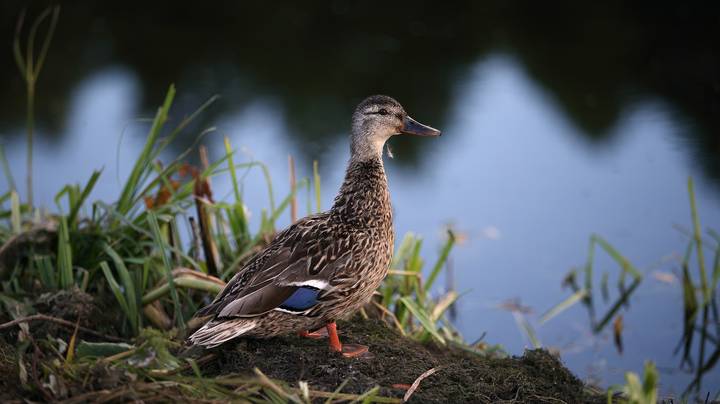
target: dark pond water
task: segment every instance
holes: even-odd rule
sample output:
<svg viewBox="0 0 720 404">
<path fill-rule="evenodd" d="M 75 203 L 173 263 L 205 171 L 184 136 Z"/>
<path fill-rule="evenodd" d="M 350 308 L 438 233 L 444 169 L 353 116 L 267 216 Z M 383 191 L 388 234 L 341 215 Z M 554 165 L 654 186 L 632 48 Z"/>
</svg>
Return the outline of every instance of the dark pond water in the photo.
<svg viewBox="0 0 720 404">
<path fill-rule="evenodd" d="M 399 235 L 410 231 L 424 236 L 427 260 L 434 259 L 448 223 L 464 235 L 464 241 L 451 255 L 457 289 L 466 293 L 458 304 L 457 328 L 471 341 L 481 336 L 517 355 L 530 344 L 506 306 L 514 299 L 532 311 L 526 315 L 543 345 L 560 350 L 566 363 L 579 375 L 605 386 L 623 381 L 623 371 L 641 371 L 645 359 L 659 364 L 664 393 L 681 393 L 693 376 L 678 368 L 681 357 L 672 353 L 682 333 L 682 293 L 679 264 L 688 237 L 674 226 L 691 227 L 686 178 L 694 177 L 700 216 L 705 227 L 720 230 L 720 103 L 719 56 L 715 49 L 719 26 L 716 11 L 660 2 L 646 8 L 617 4 L 583 6 L 571 3 L 556 7 L 462 2 L 453 5 L 367 3 L 351 5 L 337 0 L 326 5 L 275 5 L 272 9 L 228 4 L 208 10 L 158 3 L 140 8 L 103 2 L 63 6 L 56 37 L 39 83 L 35 199 L 52 208 L 54 195 L 65 182 L 85 182 L 92 169 L 105 168 L 93 197 L 112 200 L 145 138 L 147 124 L 139 118 L 151 117 L 170 83 L 177 83 L 178 96 L 173 118 L 178 119 L 215 93 L 223 96 L 167 157 L 186 148 L 201 129 L 212 125 L 218 129 L 204 141 L 215 158 L 223 153 L 222 135 L 227 135 L 244 156 L 268 163 L 279 193 L 287 192 L 287 154 L 295 155 L 301 176 L 309 174 L 312 160 L 320 160 L 324 206 L 329 206 L 341 181 L 348 152 L 349 117 L 355 104 L 369 94 L 386 93 L 399 99 L 413 116 L 444 131 L 443 138 L 393 141 L 395 158 L 387 162 Z M 589 238 L 594 232 L 604 237 L 645 273 L 645 279 L 624 311 L 624 353 L 616 352 L 610 329 L 593 335 L 586 310 L 579 304 L 540 326 L 539 315 L 571 294 L 560 285 L 568 270 L 585 264 Z M 1 57 L 0 136 L 17 180 L 24 178 L 24 91 L 9 50 L 20 3 L 10 1 L 0 6 Z M 247 203 L 256 220 L 267 202 L 261 173 L 252 172 L 246 177 Z M 611 286 L 617 281 L 617 265 L 598 251 L 597 273 L 608 272 Z M 703 389 L 714 392 L 720 384 L 720 370 L 714 369 L 704 378 Z M 229 179 L 217 178 L 213 184 L 221 196 L 230 190 Z M 9 186 L 2 178 L 0 192 Z"/>
</svg>

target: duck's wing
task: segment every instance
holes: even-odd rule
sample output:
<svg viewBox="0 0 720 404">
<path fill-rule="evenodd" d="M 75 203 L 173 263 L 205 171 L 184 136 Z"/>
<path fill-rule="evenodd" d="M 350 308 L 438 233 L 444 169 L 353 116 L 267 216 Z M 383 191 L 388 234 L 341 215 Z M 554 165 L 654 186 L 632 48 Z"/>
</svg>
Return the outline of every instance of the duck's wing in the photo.
<svg viewBox="0 0 720 404">
<path fill-rule="evenodd" d="M 293 313 L 302 314 L 316 304 L 318 295 L 330 287 L 330 281 L 337 270 L 347 264 L 351 257 L 350 251 L 340 254 L 340 243 L 346 243 L 331 238 L 329 232 L 322 231 L 322 222 L 317 216 L 304 219 L 279 234 L 267 248 L 256 256 L 241 270 L 236 274 L 211 304 L 197 312 L 197 316 L 213 315 L 218 318 L 255 317 L 276 309 Z"/>
</svg>

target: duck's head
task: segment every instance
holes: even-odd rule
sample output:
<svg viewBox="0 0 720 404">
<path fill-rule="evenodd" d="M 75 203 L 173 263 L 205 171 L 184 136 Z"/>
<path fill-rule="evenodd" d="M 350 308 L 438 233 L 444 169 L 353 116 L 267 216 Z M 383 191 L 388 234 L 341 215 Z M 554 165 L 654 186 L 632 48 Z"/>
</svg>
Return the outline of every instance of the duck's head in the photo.
<svg viewBox="0 0 720 404">
<path fill-rule="evenodd" d="M 395 135 L 440 136 L 441 132 L 436 129 L 418 122 L 408 116 L 401 104 L 389 96 L 375 95 L 367 98 L 358 105 L 353 115 L 351 145 L 351 151 L 353 158 L 375 158 L 381 156 L 384 144 L 389 138 Z"/>
</svg>

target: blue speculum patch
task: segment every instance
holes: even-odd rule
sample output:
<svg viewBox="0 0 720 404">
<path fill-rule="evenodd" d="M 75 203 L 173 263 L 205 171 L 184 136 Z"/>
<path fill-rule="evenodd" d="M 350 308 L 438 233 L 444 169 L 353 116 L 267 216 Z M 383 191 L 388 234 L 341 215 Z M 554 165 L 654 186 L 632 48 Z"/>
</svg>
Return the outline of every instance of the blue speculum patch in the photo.
<svg viewBox="0 0 720 404">
<path fill-rule="evenodd" d="M 308 287 L 299 287 L 287 300 L 280 305 L 280 308 L 292 311 L 303 311 L 313 306 L 317 303 L 317 297 L 319 293 L 319 289 Z"/>
</svg>

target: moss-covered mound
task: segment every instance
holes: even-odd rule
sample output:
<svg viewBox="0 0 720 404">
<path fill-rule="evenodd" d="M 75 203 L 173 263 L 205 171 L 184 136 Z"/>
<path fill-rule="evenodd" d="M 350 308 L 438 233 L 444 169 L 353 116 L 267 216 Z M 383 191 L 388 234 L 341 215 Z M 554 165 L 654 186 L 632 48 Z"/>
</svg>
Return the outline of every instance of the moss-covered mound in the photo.
<svg viewBox="0 0 720 404">
<path fill-rule="evenodd" d="M 410 397 L 412 402 L 447 402 L 580 403 L 603 402 L 601 398 L 590 393 L 581 381 L 569 372 L 557 358 L 542 350 L 527 351 L 522 357 L 505 358 L 489 357 L 462 349 L 421 343 L 402 336 L 379 320 L 365 320 L 359 318 L 339 324 L 342 342 L 366 344 L 370 347 L 371 355 L 350 360 L 328 350 L 327 341 L 291 336 L 262 340 L 242 338 L 214 349 L 211 361 L 203 348 L 184 349 L 180 343 L 170 341 L 171 334 L 152 333 L 160 338 L 157 344 L 147 344 L 148 332 L 129 346 L 156 347 L 114 360 L 99 359 L 95 362 L 82 359 L 64 364 L 65 353 L 54 352 L 58 340 L 69 341 L 74 328 L 43 321 L 29 323 L 30 338 L 34 341 L 25 351 L 25 383 L 20 380 L 21 370 L 17 360 L 18 327 L 6 328 L 0 332 L 0 400 L 85 401 L 108 400 L 112 402 L 123 402 L 130 399 L 172 401 L 234 398 L 232 388 L 221 394 L 217 388 L 202 388 L 209 381 L 219 381 L 221 376 L 239 375 L 244 380 L 256 379 L 255 368 L 297 393 L 300 381 L 307 382 L 312 391 L 334 392 L 341 386 L 340 392 L 359 395 L 379 386 L 378 396 L 402 398 L 419 376 L 432 369 L 434 373 L 424 378 Z M 91 296 L 75 291 L 40 295 L 34 303 L 35 311 L 82 324 L 87 329 L 102 330 L 112 337 L 118 333 L 108 324 L 114 316 L 103 315 Z M 200 359 L 202 378 L 195 378 L 195 372 L 187 366 L 165 373 L 152 370 L 138 358 L 160 356 L 159 345 L 169 348 L 168 355 Z M 79 339 L 100 341 L 99 337 L 80 331 Z M 253 397 L 263 399 L 246 389 L 238 398 Z M 187 363 L 181 359 L 175 363 Z"/>
<path fill-rule="evenodd" d="M 257 367 L 270 377 L 297 386 L 297 381 L 307 381 L 312 389 L 333 391 L 344 382 L 343 392 L 360 394 L 375 386 L 381 387 L 380 395 L 403 398 L 407 388 L 423 373 L 433 368 L 438 370 L 423 380 L 411 398 L 411 402 L 483 402 L 582 403 L 603 401 L 587 392 L 583 383 L 567 370 L 557 358 L 542 350 L 527 351 L 522 357 L 504 358 L 489 358 L 461 350 L 424 345 L 401 336 L 378 321 L 358 320 L 339 324 L 342 341 L 369 345 L 373 356 L 368 358 L 348 359 L 328 351 L 327 342 L 292 336 L 262 340 L 243 339 L 236 344 L 217 348 L 217 358 L 204 366 L 203 373 L 207 375 L 222 375 L 230 373 L 251 374 L 253 368 Z"/>
</svg>

